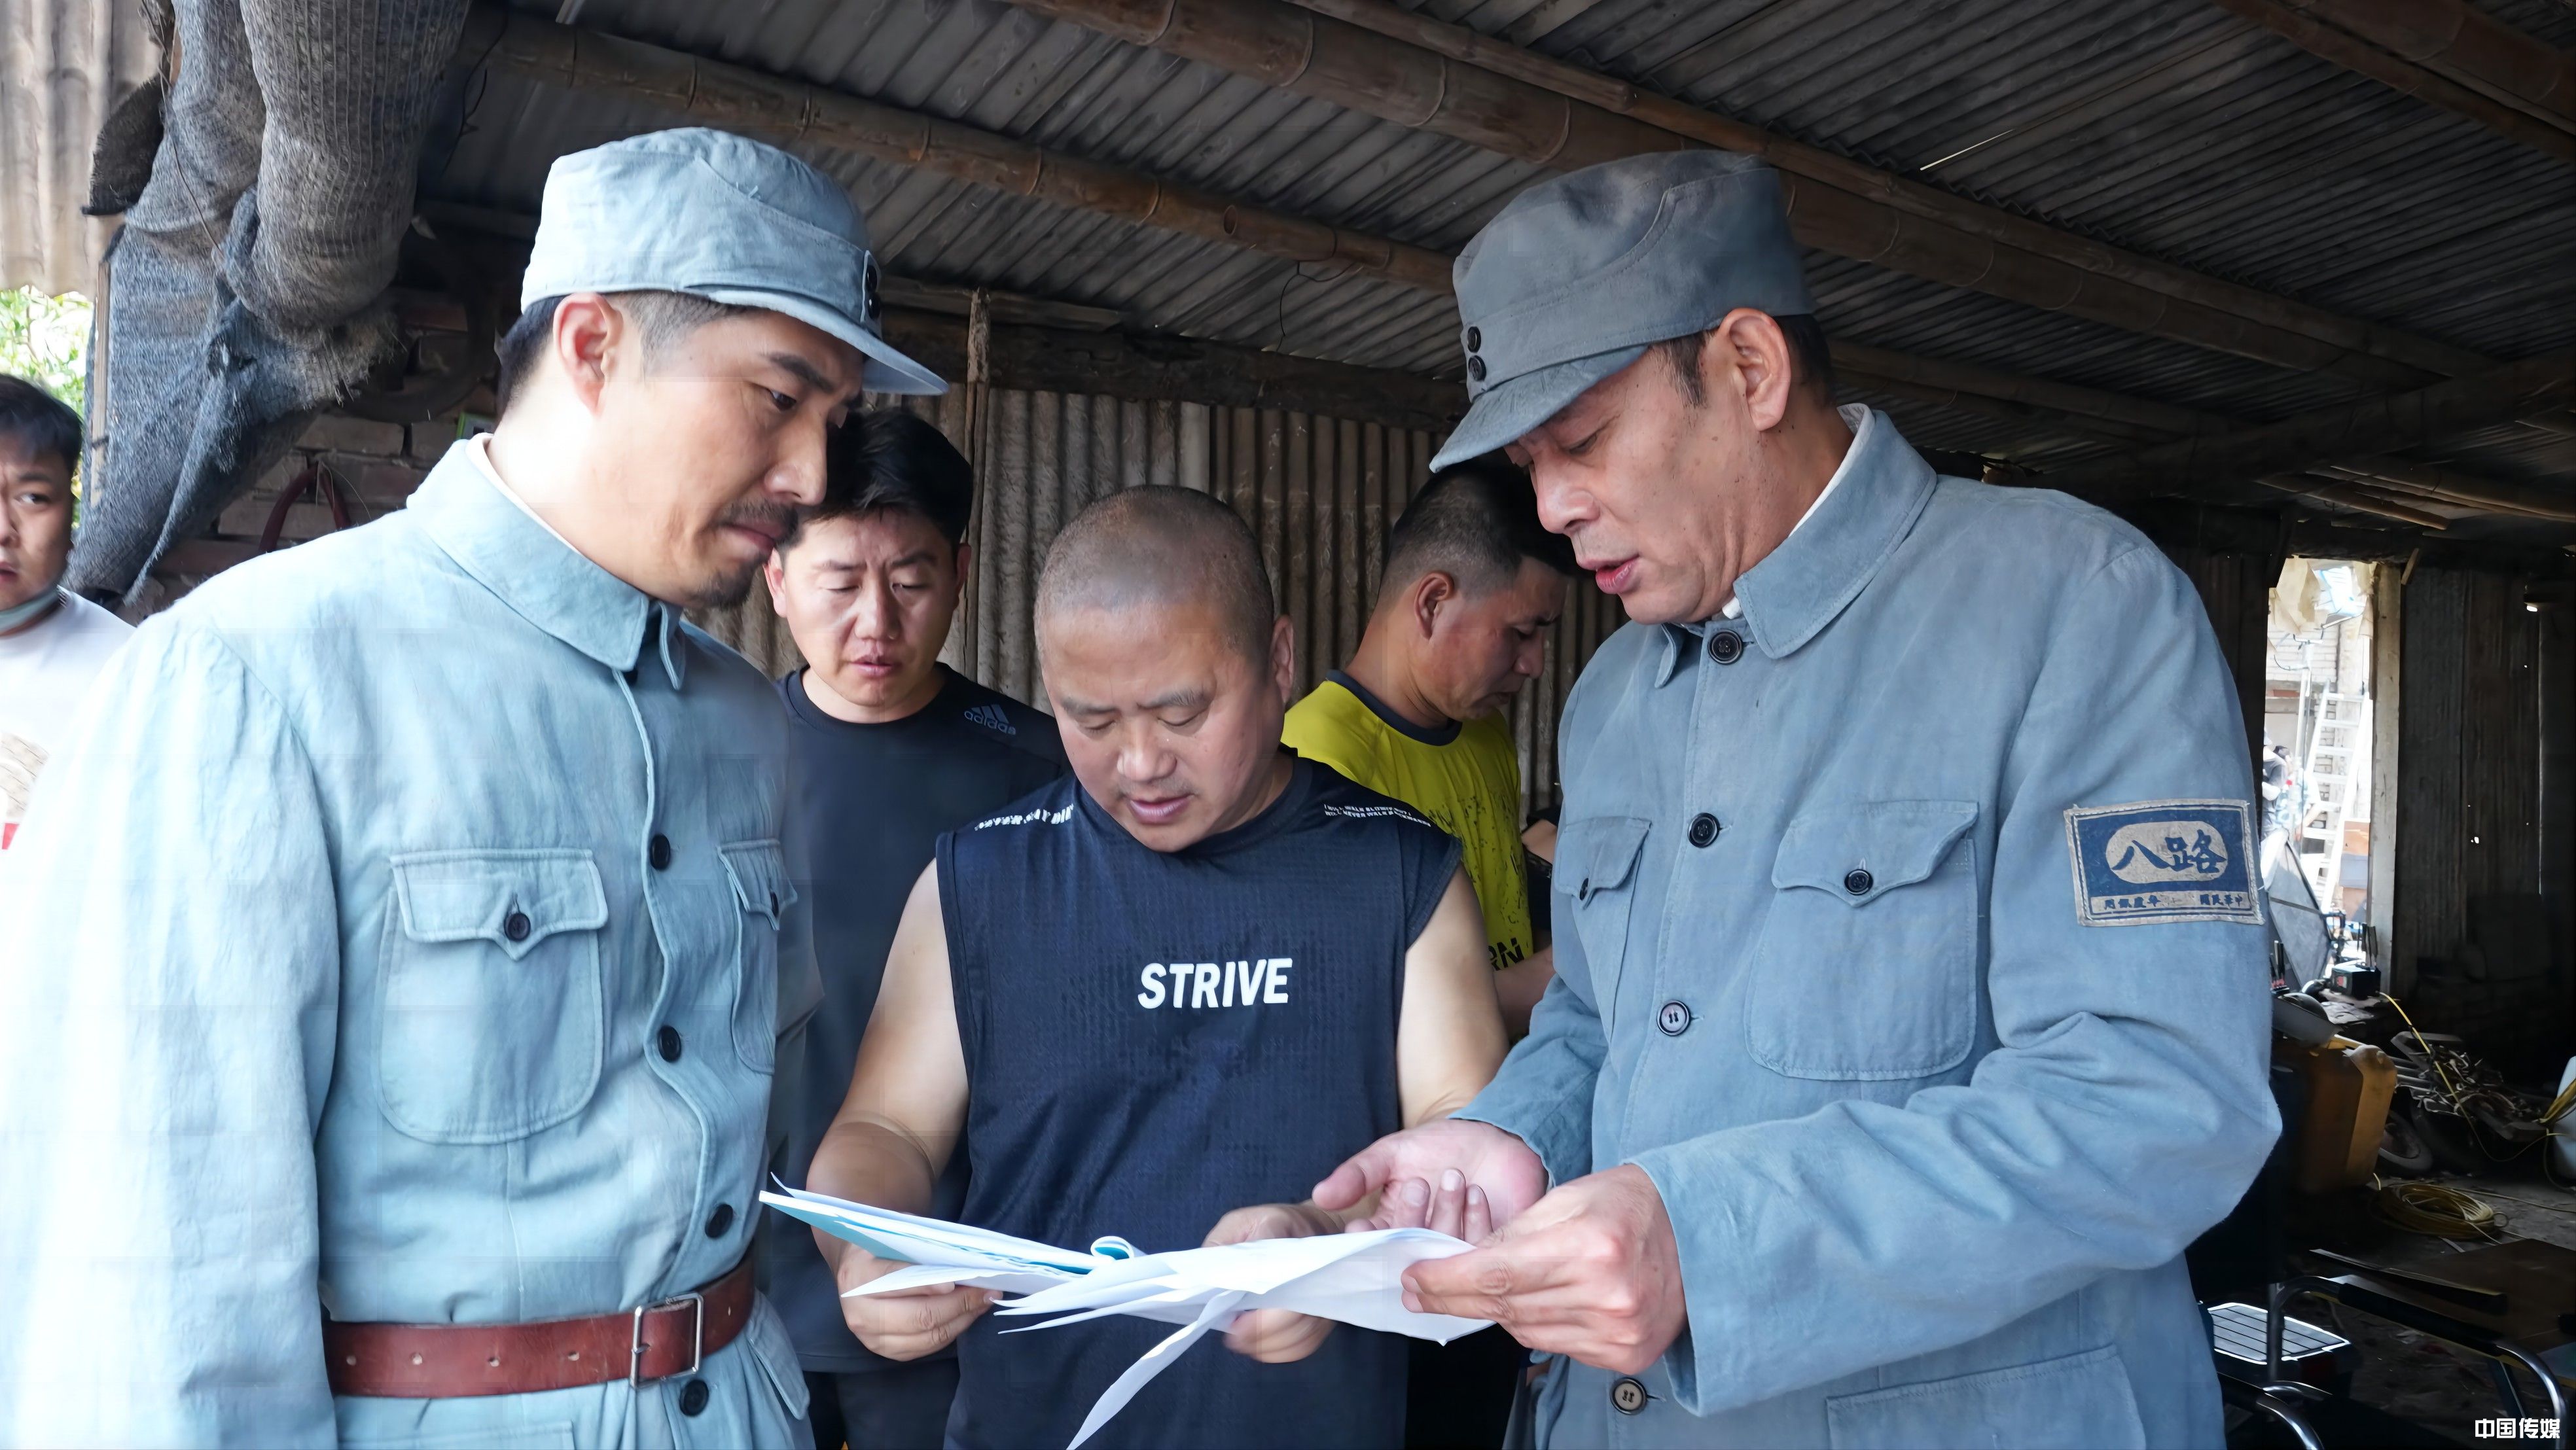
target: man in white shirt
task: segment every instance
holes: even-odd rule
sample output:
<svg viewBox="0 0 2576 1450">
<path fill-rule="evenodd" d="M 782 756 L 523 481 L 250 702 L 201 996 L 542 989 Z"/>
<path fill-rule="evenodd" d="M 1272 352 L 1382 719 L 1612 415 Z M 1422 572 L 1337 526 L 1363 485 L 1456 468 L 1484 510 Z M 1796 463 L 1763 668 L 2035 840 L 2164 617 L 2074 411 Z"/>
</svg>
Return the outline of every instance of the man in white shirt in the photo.
<svg viewBox="0 0 2576 1450">
<path fill-rule="evenodd" d="M 0 373 L 0 850 L 11 845 L 44 763 L 62 741 L 92 681 L 133 629 L 116 616 L 58 586 L 69 556 L 73 507 L 72 476 L 82 448 L 82 422 L 70 408 L 30 382 Z"/>
</svg>

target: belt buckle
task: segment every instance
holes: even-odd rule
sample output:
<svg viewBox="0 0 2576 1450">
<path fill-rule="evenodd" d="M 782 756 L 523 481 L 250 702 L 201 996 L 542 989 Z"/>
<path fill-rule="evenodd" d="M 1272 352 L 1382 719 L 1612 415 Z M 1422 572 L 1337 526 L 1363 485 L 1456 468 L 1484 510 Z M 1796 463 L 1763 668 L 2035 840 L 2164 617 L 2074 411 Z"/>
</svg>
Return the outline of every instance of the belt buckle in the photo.
<svg viewBox="0 0 2576 1450">
<path fill-rule="evenodd" d="M 653 1377 L 657 1379 L 696 1373 L 703 1365 L 704 1294 L 693 1291 L 654 1304 L 640 1305 L 634 1310 L 630 1338 L 630 1388 L 639 1388 L 645 1377 L 642 1372 L 642 1356 L 650 1347 L 643 1337 L 645 1316 L 650 1312 L 687 1303 L 693 1307 L 692 1325 L 693 1345 L 691 1364 L 684 1370 L 674 1371 L 672 1375 Z"/>
</svg>

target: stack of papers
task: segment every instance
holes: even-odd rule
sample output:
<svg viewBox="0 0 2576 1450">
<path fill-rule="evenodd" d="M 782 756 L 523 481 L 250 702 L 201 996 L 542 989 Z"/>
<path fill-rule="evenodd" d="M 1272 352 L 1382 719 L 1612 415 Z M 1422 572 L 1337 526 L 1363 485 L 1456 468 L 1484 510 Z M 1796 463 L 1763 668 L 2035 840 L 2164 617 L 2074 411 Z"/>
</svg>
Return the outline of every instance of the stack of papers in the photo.
<svg viewBox="0 0 2576 1450">
<path fill-rule="evenodd" d="M 1224 1329 L 1237 1314 L 1270 1307 L 1445 1343 L 1486 1326 L 1487 1322 L 1412 1312 L 1402 1305 L 1401 1275 L 1412 1263 L 1466 1252 L 1470 1244 L 1426 1229 L 1403 1229 L 1253 1242 L 1146 1255 L 1119 1238 L 1103 1238 L 1085 1254 L 964 1225 L 895 1212 L 792 1189 L 760 1195 L 763 1202 L 885 1258 L 908 1263 L 844 1297 L 958 1284 L 989 1288 L 1013 1296 L 992 1311 L 1003 1316 L 1053 1316 L 1008 1332 L 1056 1327 L 1115 1313 L 1183 1325 L 1120 1376 L 1094 1406 L 1070 1446 L 1080 1446 L 1153 1378 L 1211 1329 Z"/>
</svg>

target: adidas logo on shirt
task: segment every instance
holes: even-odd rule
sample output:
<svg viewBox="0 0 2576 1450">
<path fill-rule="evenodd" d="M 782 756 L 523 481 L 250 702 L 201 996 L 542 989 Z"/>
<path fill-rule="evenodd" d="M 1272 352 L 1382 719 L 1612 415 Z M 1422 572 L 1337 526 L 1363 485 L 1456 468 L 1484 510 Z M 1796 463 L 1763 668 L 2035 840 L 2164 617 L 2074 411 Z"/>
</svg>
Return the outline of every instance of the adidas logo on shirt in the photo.
<svg viewBox="0 0 2576 1450">
<path fill-rule="evenodd" d="M 1033 810 L 999 815 L 976 823 L 972 829 L 979 831 L 996 827 L 1029 824 L 1063 825 L 1073 818 L 1077 806 L 1069 804 L 1056 811 Z"/>
<path fill-rule="evenodd" d="M 1413 812 L 1397 806 L 1385 805 L 1369 806 L 1327 805 L 1321 808 L 1326 816 L 1350 819 L 1367 819 L 1388 818 L 1401 819 L 1426 828 L 1439 829 L 1432 822 Z"/>
<path fill-rule="evenodd" d="M 1222 963 L 1151 963 L 1142 968 L 1137 1004 L 1148 1010 L 1163 1007 L 1201 1009 L 1262 1005 L 1285 1005 L 1289 1000 L 1289 974 L 1294 965 L 1290 958 L 1265 958 L 1252 961 L 1230 961 Z"/>
<path fill-rule="evenodd" d="M 987 702 L 962 711 L 964 719 L 999 734 L 1016 737 L 1017 729 L 1001 706 Z"/>
</svg>

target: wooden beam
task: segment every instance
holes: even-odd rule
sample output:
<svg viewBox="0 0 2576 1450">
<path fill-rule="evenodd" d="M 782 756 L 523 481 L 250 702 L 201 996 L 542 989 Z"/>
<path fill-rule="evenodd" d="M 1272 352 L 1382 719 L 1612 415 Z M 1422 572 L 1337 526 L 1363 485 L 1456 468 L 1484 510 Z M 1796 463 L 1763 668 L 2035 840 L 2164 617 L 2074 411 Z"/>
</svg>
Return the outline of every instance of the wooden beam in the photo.
<svg viewBox="0 0 2576 1450">
<path fill-rule="evenodd" d="M 2335 407 L 2229 433 L 2196 435 L 2124 456 L 2078 464 L 2048 476 L 2049 484 L 2092 497 L 2132 497 L 2188 481 L 2261 477 L 2420 445 L 2437 438 L 2515 419 L 2537 410 L 2560 407 L 2576 386 L 2576 355 L 2553 353 L 2529 358 L 2474 377 L 2450 380 L 2404 394 Z"/>
<path fill-rule="evenodd" d="M 1893 380 L 1980 400 L 1997 400 L 2015 404 L 2022 417 L 2084 425 L 2084 435 L 2116 441 L 2163 440 L 2192 433 L 2224 431 L 2242 426 L 2236 419 L 2088 387 L 2009 373 L 1954 361 L 1933 359 L 1834 339 L 1830 344 L 1835 372 L 1851 377 Z"/>
<path fill-rule="evenodd" d="M 1082 331 L 997 323 L 991 328 L 991 384 L 1006 388 L 1308 412 L 1401 428 L 1446 432 L 1464 415 L 1464 387 L 1399 371 L 1368 368 L 1163 334 L 1113 330 Z M 886 315 L 888 339 L 944 376 L 964 375 L 966 330 L 963 320 L 935 313 L 890 309 Z"/>
<path fill-rule="evenodd" d="M 2576 500 L 2564 494 L 2462 474 L 2453 471 L 2373 454 L 2321 467 L 2318 472 L 2480 511 L 2576 523 Z"/>
<path fill-rule="evenodd" d="M 2141 500 L 2120 506 L 2120 515 L 2166 549 L 2194 549 L 2221 554 L 2262 554 L 2277 559 L 2291 553 L 2311 559 L 2369 559 L 2400 564 L 2415 555 L 2431 569 L 2477 569 L 2535 579 L 2576 578 L 2576 564 L 2557 543 L 2516 543 L 2499 538 L 2465 538 L 2370 515 L 2294 510 L 2286 515 L 2253 507 L 2172 500 Z"/>
<path fill-rule="evenodd" d="M 2437 531 L 2447 529 L 2450 521 L 2445 517 L 2371 489 L 2307 475 L 2266 475 L 2254 480 L 2265 487 L 2291 494 L 2316 498 L 2345 507 Z"/>
<path fill-rule="evenodd" d="M 991 318 L 990 384 L 1006 388 L 1311 412 L 1393 427 L 1445 431 L 1464 415 L 1464 386 L 1401 371 L 1364 367 L 1128 328 L 1111 310 L 990 290 L 986 293 Z M 884 280 L 884 324 L 889 341 L 952 382 L 965 378 L 970 289 L 888 275 Z M 491 244 L 486 252 L 494 293 L 513 300 L 536 220 L 519 213 L 434 202 L 422 208 L 434 226 L 480 235 Z"/>
<path fill-rule="evenodd" d="M 1633 118 L 1700 144 L 1763 157 L 1787 172 L 1882 202 L 1898 212 L 1955 228 L 1977 238 L 2262 324 L 2408 363 L 2436 376 L 2476 370 L 2492 364 L 2461 349 L 2367 324 L 2072 233 L 2039 219 L 1986 204 L 1493 37 L 1380 0 L 1289 0 L 1296 5 L 1512 80 Z"/>
<path fill-rule="evenodd" d="M 1832 353 L 1836 374 L 1856 384 L 1941 405 L 2012 418 L 2068 436 L 2120 443 L 2162 443 L 2178 437 L 2241 432 L 2250 425 L 2234 417 L 2075 385 L 1836 341 Z M 2376 454 L 2361 454 L 2324 467 L 2322 471 L 2378 492 L 2424 501 L 2561 522 L 2576 522 L 2576 502 L 2564 493 L 2478 477 Z M 2323 481 L 2310 477 L 2295 491 L 2340 502 L 2316 487 Z"/>
<path fill-rule="evenodd" d="M 2010 421 L 2061 438 L 2121 444 L 2157 443 L 2170 439 L 2170 433 L 2080 418 L 2022 402 L 1924 382 L 1906 375 L 1881 373 L 1837 362 L 1835 374 L 1839 384 L 1882 397 L 1906 400 Z"/>
<path fill-rule="evenodd" d="M 2319 17 L 2335 7 L 2303 3 L 2299 0 L 2214 0 L 2230 12 L 2280 34 L 2294 44 L 2328 62 L 2476 122 L 2516 142 L 2563 161 L 2576 162 L 2576 133 L 2519 105 L 2508 102 L 2372 42 L 2363 36 Z M 2447 9 L 2466 10 L 2467 6 L 2445 6 L 2421 0 L 2427 15 Z"/>
<path fill-rule="evenodd" d="M 932 282 L 891 273 L 881 273 L 881 301 L 889 308 L 905 308 L 965 318 L 969 313 L 974 292 L 983 291 L 997 321 L 1093 331 L 1125 325 L 1127 318 L 1116 310 L 994 289 L 978 289 Z M 538 219 L 525 213 L 430 198 L 417 204 L 421 217 L 437 228 L 455 227 L 516 243 L 513 266 L 524 266 L 527 245 L 534 240 Z"/>
<path fill-rule="evenodd" d="M 1088 331 L 1100 331 L 1127 325 L 1128 319 L 1116 310 L 1035 297 L 996 289 L 971 288 L 887 274 L 882 277 L 881 300 L 887 308 L 936 313 L 960 319 L 970 318 L 976 294 L 982 293 L 994 322 Z"/>
<path fill-rule="evenodd" d="M 1569 169 L 1643 152 L 1709 144 L 1766 155 L 1780 166 L 1793 232 L 1807 245 L 1912 275 L 2123 328 L 2301 370 L 2332 372 L 2389 388 L 2486 369 L 2492 362 L 2469 350 L 2206 279 L 1640 91 L 1625 111 L 1600 104 L 1602 77 L 1564 76 L 1554 63 L 1525 57 L 1518 76 L 1487 67 L 1500 41 L 1473 46 L 1450 28 L 1362 0 L 1338 0 L 1336 9 L 1387 27 L 1384 32 L 1277 0 L 1014 0 L 1030 11 L 1207 64 L 1264 84 L 1463 141 L 1534 164 Z"/>
<path fill-rule="evenodd" d="M 2576 576 L 2576 564 L 2560 546 L 2527 544 L 2494 539 L 2460 538 L 2379 518 L 2298 510 L 2286 516 L 2268 510 L 2166 499 L 2123 503 L 2117 511 L 2159 544 L 2171 548 L 2264 555 L 2399 562 L 2419 553 L 2424 566 L 2488 570 L 2542 580 Z"/>
<path fill-rule="evenodd" d="M 2576 56 L 2519 30 L 2465 0 L 2283 0 L 2287 4 L 2393 54 L 2567 132 L 2576 133 Z"/>
<path fill-rule="evenodd" d="M 995 189 L 1304 262 L 1331 263 L 1434 291 L 1447 288 L 1450 259 L 1444 254 L 1222 197 L 969 126 L 745 67 L 548 21 L 486 0 L 472 9 L 456 54 L 470 62 L 568 89 L 611 95 L 695 121 L 787 144 L 811 143 L 943 173 Z"/>
</svg>

